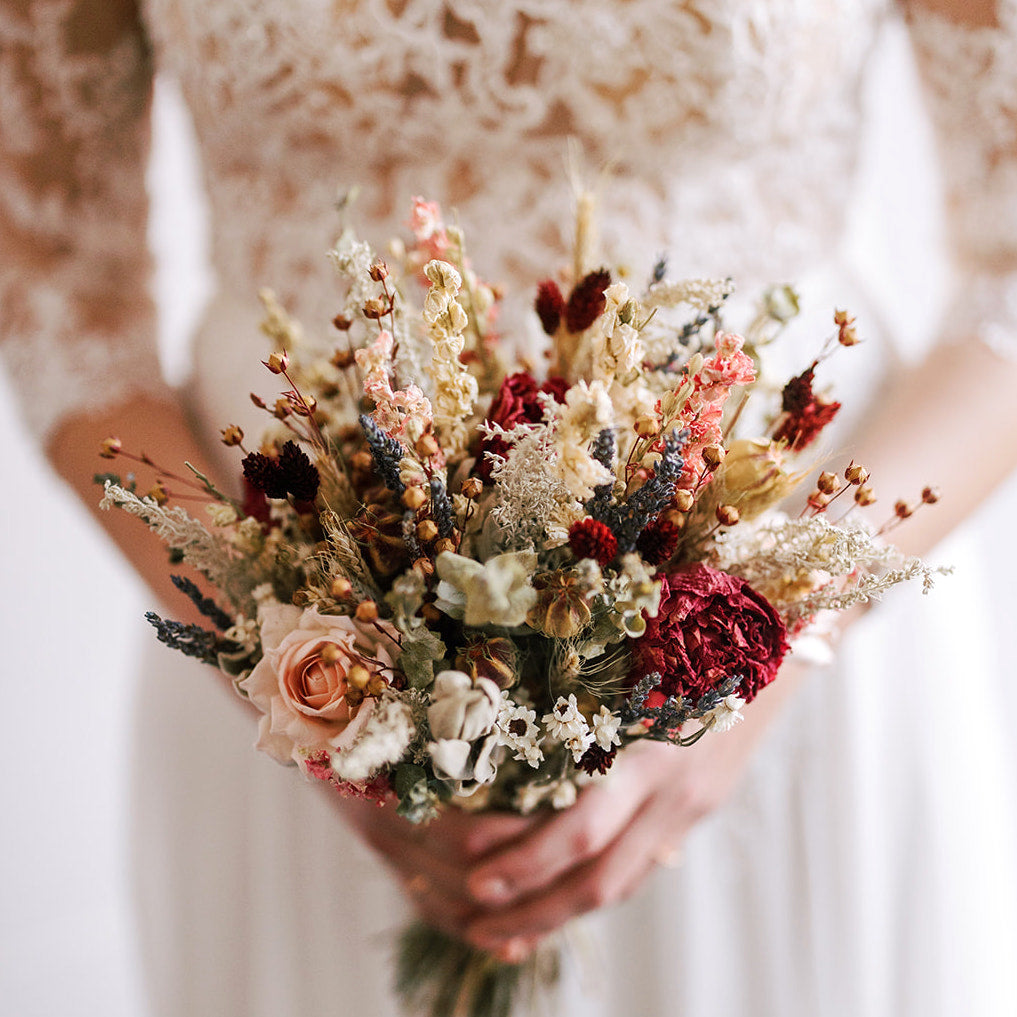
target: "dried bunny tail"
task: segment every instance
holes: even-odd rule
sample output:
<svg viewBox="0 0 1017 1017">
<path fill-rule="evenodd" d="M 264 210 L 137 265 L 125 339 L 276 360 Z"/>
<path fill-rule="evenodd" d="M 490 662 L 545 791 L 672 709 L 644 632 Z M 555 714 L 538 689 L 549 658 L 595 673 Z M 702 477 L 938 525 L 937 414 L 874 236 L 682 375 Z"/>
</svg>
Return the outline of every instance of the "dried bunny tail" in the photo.
<svg viewBox="0 0 1017 1017">
<path fill-rule="evenodd" d="M 183 561 L 201 572 L 216 588 L 222 592 L 239 612 L 253 616 L 255 606 L 250 592 L 267 578 L 249 559 L 239 556 L 227 542 L 207 530 L 204 525 L 192 517 L 181 507 L 164 508 L 151 499 L 143 498 L 115 483 L 107 480 L 104 485 L 104 496 L 100 504 L 100 509 L 118 508 L 143 520 L 161 541 L 181 555 Z"/>
</svg>

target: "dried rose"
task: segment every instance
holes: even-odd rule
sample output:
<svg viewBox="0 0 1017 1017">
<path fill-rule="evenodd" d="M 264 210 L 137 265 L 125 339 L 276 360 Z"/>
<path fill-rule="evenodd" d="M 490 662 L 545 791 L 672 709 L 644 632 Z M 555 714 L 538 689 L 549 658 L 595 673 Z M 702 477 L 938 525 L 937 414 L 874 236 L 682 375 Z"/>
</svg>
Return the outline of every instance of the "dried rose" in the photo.
<svg viewBox="0 0 1017 1017">
<path fill-rule="evenodd" d="M 661 578 L 661 597 L 657 616 L 648 620 L 644 637 L 631 643 L 633 664 L 632 675 L 637 679 L 656 670 L 663 678 L 652 695 L 650 705 L 659 705 L 667 695 L 685 696 L 697 699 L 727 678 L 738 676 L 742 679 L 734 691 L 746 701 L 751 701 L 760 689 L 772 681 L 788 648 L 786 627 L 772 605 L 745 581 L 697 562 L 685 570 Z"/>
<path fill-rule="evenodd" d="M 384 669 L 392 666 L 387 647 L 395 645 L 396 632 L 383 620 L 372 626 L 361 625 L 348 616 L 322 616 L 314 606 L 304 611 L 271 599 L 258 608 L 264 657 L 239 685 L 263 714 L 260 724 L 258 746 L 281 762 L 303 762 L 309 754 L 322 750 L 330 751 L 350 743 L 373 709 L 374 699 L 346 695 L 353 691 L 348 679 L 354 667 L 366 672 L 373 681 L 385 682 Z M 377 627 L 392 635 L 387 641 Z"/>
</svg>

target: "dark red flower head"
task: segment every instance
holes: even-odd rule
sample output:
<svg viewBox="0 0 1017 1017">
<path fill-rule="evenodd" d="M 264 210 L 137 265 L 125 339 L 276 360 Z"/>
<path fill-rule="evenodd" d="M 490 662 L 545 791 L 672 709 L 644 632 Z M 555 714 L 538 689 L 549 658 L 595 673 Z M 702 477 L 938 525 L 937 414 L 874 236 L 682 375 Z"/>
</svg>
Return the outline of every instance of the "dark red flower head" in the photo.
<svg viewBox="0 0 1017 1017">
<path fill-rule="evenodd" d="M 813 392 L 814 370 L 814 365 L 787 383 L 782 393 L 782 407 L 783 413 L 773 436 L 775 440 L 787 441 L 788 447 L 797 451 L 803 449 L 813 442 L 824 428 L 831 422 L 841 407 L 839 402 L 825 400 Z"/>
<path fill-rule="evenodd" d="M 564 315 L 566 307 L 564 298 L 557 284 L 552 280 L 545 280 L 539 284 L 535 304 L 535 308 L 543 329 L 547 335 L 553 336 L 557 330 Z"/>
<path fill-rule="evenodd" d="M 586 558 L 595 560 L 604 568 L 618 555 L 618 541 L 614 534 L 606 524 L 591 517 L 587 517 L 573 523 L 569 530 L 569 546 L 576 558 L 580 560 Z"/>
<path fill-rule="evenodd" d="M 287 441 L 276 458 L 255 452 L 246 455 L 242 462 L 244 478 L 250 485 L 270 498 L 284 498 L 291 494 L 296 502 L 313 502 L 318 492 L 320 477 L 316 468 L 295 442 Z"/>
<path fill-rule="evenodd" d="M 589 273 L 577 284 L 570 295 L 565 311 L 566 325 L 570 333 L 581 333 L 592 324 L 602 312 L 606 304 L 604 293 L 611 281 L 610 273 L 603 268 Z"/>
<path fill-rule="evenodd" d="M 680 572 L 662 577 L 661 600 L 657 618 L 648 619 L 645 634 L 632 642 L 633 681 L 658 671 L 663 678 L 650 697 L 649 706 L 658 706 L 670 695 L 690 697 L 695 701 L 730 677 L 742 676 L 736 693 L 748 702 L 773 679 L 788 648 L 786 627 L 772 605 L 743 580 L 698 562 Z"/>
</svg>

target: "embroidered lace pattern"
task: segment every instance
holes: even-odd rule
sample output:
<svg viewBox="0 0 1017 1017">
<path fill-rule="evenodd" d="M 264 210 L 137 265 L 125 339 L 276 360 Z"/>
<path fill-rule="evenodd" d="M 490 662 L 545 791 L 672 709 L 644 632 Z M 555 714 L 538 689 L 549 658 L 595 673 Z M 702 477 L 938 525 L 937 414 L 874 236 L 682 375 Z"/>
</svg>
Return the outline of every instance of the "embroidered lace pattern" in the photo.
<svg viewBox="0 0 1017 1017">
<path fill-rule="evenodd" d="M 29 425 L 42 434 L 50 430 L 65 412 L 94 409 L 129 392 L 158 388 L 160 375 L 155 353 L 153 316 L 147 290 L 146 205 L 142 168 L 147 144 L 150 63 L 137 20 L 118 13 L 125 5 L 108 4 L 101 18 L 85 11 L 90 5 L 61 0 L 3 6 L 0 10 L 0 120 L 4 128 L 0 157 L 0 336 Z"/>
<path fill-rule="evenodd" d="M 969 28 L 915 8 L 910 18 L 915 49 L 926 85 L 927 98 L 939 133 L 941 154 L 947 190 L 947 211 L 959 273 L 956 295 L 944 324 L 945 336 L 976 336 L 1004 355 L 1017 358 L 1017 1 L 1001 0 L 996 5 L 997 25 Z"/>
<path fill-rule="evenodd" d="M 524 287 L 567 260 L 571 214 L 565 138 L 577 138 L 588 167 L 608 166 L 601 215 L 605 259 L 629 261 L 642 273 L 659 251 L 668 251 L 672 275 L 732 275 L 745 287 L 799 276 L 838 240 L 854 167 L 864 63 L 888 0 L 516 0 L 262 0 L 142 0 L 140 24 L 131 0 L 20 0 L 0 13 L 0 114 L 5 130 L 0 166 L 0 229 L 14 241 L 0 276 L 0 330 L 37 428 L 50 428 L 62 415 L 156 383 L 152 314 L 147 294 L 144 175 L 151 63 L 178 78 L 194 116 L 210 199 L 218 324 L 241 320 L 260 285 L 270 285 L 309 328 L 326 329 L 336 299 L 324 256 L 340 225 L 332 209 L 341 187 L 361 187 L 353 218 L 375 242 L 403 230 L 412 193 L 437 199 L 466 226 L 473 262 L 486 277 Z M 968 264 L 997 271 L 1013 209 L 1011 145 L 1001 122 L 992 141 L 972 142 L 973 155 L 950 155 L 959 234 Z M 1007 101 L 1004 33 L 970 35 L 922 18 L 915 31 L 929 57 L 944 49 L 962 76 L 988 58 L 995 70 L 977 96 L 964 99 L 943 73 L 929 72 L 938 114 L 950 130 L 961 129 L 970 105 L 997 115 Z M 198 336 L 199 348 L 243 340 L 220 327 Z M 968 195 L 977 163 L 994 183 Z M 983 224 L 994 240 L 978 239 Z"/>
</svg>

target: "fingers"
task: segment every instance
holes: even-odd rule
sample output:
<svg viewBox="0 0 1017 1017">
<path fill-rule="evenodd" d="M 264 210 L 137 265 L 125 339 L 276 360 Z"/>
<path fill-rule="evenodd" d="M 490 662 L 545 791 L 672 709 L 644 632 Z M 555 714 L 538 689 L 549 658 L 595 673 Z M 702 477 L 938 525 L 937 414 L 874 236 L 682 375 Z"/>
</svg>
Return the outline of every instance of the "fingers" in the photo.
<svg viewBox="0 0 1017 1017">
<path fill-rule="evenodd" d="M 595 858 L 614 840 L 641 803 L 638 798 L 619 792 L 617 788 L 605 784 L 585 789 L 576 804 L 563 812 L 549 816 L 526 837 L 512 842 L 483 859 L 468 876 L 468 888 L 476 900 L 488 906 L 501 907 L 533 894 L 558 881 L 566 872 Z"/>
<path fill-rule="evenodd" d="M 472 944 L 500 955 L 514 955 L 532 948 L 540 938 L 581 914 L 622 901 L 637 888 L 655 866 L 653 855 L 659 843 L 659 830 L 647 811 L 641 814 L 592 860 L 570 870 L 550 888 L 498 910 L 479 914 L 467 927 L 466 936 Z"/>
</svg>

